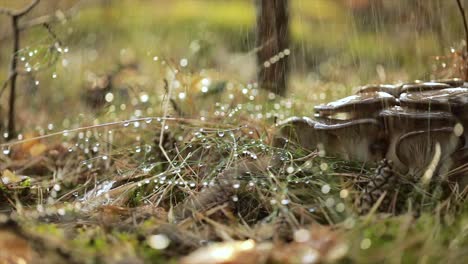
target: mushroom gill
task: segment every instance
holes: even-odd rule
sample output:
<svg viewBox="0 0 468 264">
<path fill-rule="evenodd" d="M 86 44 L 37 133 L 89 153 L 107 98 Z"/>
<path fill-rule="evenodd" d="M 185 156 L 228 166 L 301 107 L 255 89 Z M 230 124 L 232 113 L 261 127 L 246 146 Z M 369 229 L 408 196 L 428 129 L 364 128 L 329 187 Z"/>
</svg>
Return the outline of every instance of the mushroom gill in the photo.
<svg viewBox="0 0 468 264">
<path fill-rule="evenodd" d="M 314 128 L 318 131 L 325 131 L 335 136 L 339 142 L 340 147 L 342 147 L 342 156 L 347 159 L 363 162 L 376 162 L 380 160 L 384 157 L 387 150 L 386 136 L 382 132 L 381 126 L 377 120 L 368 118 L 369 119 L 362 119 L 352 120 L 348 122 L 335 124 L 328 124 L 317 123 Z M 331 152 L 339 152 L 340 150 L 331 149 Z M 325 148 L 329 149 L 331 148 L 327 147 Z"/>
<path fill-rule="evenodd" d="M 389 144 L 388 151 L 386 155 L 386 158 L 394 162 L 394 168 L 401 173 L 406 173 L 408 169 L 408 166 L 401 162 L 396 153 L 396 145 L 402 135 L 414 131 L 424 131 L 436 129 L 443 127 L 454 127 L 457 121 L 451 113 L 447 112 L 439 112 L 419 111 L 397 106 L 382 111 L 379 116 L 382 123 L 384 131 L 388 134 L 389 140 Z"/>
<path fill-rule="evenodd" d="M 405 134 L 400 137 L 396 144 L 396 155 L 399 160 L 408 167 L 408 174 L 418 179 L 422 177 L 426 173 L 443 175 L 448 172 L 448 170 L 451 166 L 452 162 L 450 157 L 456 150 L 460 148 L 460 139 L 454 132 L 453 127 L 445 127 L 441 128 L 427 130 L 413 131 Z"/>
</svg>

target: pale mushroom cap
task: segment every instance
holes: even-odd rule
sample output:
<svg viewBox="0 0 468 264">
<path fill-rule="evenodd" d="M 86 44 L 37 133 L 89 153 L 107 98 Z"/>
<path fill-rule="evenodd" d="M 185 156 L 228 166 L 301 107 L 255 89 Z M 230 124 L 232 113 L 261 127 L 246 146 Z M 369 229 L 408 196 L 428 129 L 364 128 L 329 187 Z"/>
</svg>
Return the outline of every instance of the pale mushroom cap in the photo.
<svg viewBox="0 0 468 264">
<path fill-rule="evenodd" d="M 465 83 L 463 79 L 457 78 L 452 78 L 450 79 L 441 79 L 433 80 L 430 82 L 437 83 L 443 83 L 448 85 L 452 87 L 461 87 L 465 85 Z"/>
<path fill-rule="evenodd" d="M 368 93 L 361 93 L 343 98 L 339 100 L 326 104 L 320 105 L 315 107 L 315 111 L 321 116 L 331 115 L 342 112 L 359 113 L 363 113 L 372 116 L 372 113 L 380 111 L 380 110 L 391 106 L 396 105 L 397 101 L 395 97 L 387 93 L 383 92 L 370 92 Z"/>
<path fill-rule="evenodd" d="M 407 84 L 403 85 L 401 89 L 401 93 L 419 91 L 437 90 L 442 89 L 448 88 L 452 87 L 450 85 L 445 83 L 431 82 L 423 82 L 419 83 L 415 83 Z"/>
<path fill-rule="evenodd" d="M 454 111 L 458 111 L 461 109 L 468 108 L 468 88 L 463 88 L 449 88 L 437 90 L 431 90 L 419 92 L 414 92 L 402 93 L 399 98 L 401 106 L 418 109 L 425 110 L 435 110 Z"/>
<path fill-rule="evenodd" d="M 362 87 L 358 90 L 357 94 L 363 93 L 382 92 L 388 93 L 389 94 L 397 98 L 399 96 L 401 89 L 402 85 L 382 84 L 370 84 Z"/>
<path fill-rule="evenodd" d="M 384 110 L 380 112 L 379 116 L 383 121 L 384 127 L 386 131 L 391 132 L 396 130 L 403 131 L 409 131 L 422 128 L 427 129 L 445 127 L 453 127 L 457 122 L 456 118 L 449 112 L 437 111 L 432 112 L 412 110 L 398 106 L 397 106 Z"/>
</svg>

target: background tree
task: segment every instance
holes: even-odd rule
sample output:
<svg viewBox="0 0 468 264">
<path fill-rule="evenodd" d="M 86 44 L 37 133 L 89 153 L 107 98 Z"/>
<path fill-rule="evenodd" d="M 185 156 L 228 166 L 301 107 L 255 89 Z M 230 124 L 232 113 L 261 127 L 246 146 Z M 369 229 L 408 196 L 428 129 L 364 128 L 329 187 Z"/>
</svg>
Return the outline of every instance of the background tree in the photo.
<svg viewBox="0 0 468 264">
<path fill-rule="evenodd" d="M 257 54 L 258 72 L 258 79 L 260 87 L 280 95 L 284 95 L 286 91 L 289 71 L 289 62 L 288 60 L 290 39 L 289 34 L 289 0 L 257 0 L 256 4 L 257 8 L 257 44 L 258 50 Z"/>
</svg>

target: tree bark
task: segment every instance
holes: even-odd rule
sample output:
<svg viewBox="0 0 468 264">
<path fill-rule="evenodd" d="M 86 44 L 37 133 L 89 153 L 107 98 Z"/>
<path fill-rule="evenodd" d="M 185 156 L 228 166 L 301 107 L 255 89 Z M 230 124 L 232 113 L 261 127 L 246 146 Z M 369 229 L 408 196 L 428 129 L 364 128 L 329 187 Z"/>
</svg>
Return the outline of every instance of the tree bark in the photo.
<svg viewBox="0 0 468 264">
<path fill-rule="evenodd" d="M 289 70 L 289 26 L 289 0 L 257 0 L 257 44 L 258 50 L 257 54 L 258 74 L 258 80 L 260 87 L 280 95 L 285 95 L 287 88 Z"/>
</svg>

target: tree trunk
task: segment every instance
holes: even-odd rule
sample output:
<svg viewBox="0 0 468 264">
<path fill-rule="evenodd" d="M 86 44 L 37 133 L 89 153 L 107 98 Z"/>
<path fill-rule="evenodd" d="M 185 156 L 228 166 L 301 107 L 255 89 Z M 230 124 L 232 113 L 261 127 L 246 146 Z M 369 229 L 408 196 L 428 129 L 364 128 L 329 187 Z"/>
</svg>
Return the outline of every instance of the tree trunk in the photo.
<svg viewBox="0 0 468 264">
<path fill-rule="evenodd" d="M 257 44 L 258 50 L 257 54 L 258 74 L 258 80 L 260 87 L 280 95 L 284 95 L 286 91 L 289 71 L 289 63 L 288 59 L 289 51 L 289 0 L 257 0 Z"/>
</svg>

